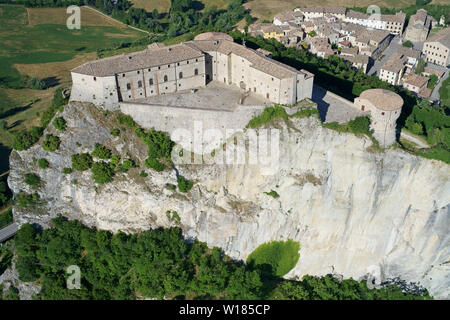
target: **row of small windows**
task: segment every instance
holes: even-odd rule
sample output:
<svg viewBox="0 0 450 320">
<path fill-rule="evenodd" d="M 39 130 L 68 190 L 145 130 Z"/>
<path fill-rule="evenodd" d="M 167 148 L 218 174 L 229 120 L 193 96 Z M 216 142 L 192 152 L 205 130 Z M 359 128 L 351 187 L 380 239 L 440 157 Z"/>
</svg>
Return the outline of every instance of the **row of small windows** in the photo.
<svg viewBox="0 0 450 320">
<path fill-rule="evenodd" d="M 154 85 L 153 77 L 149 79 L 149 84 L 150 86 Z M 163 80 L 165 82 L 169 81 L 168 80 L 168 76 L 166 75 L 164 75 Z M 142 86 L 142 82 L 140 79 L 138 82 L 138 87 L 141 88 Z M 129 83 L 127 83 L 127 90 L 130 90 L 131 88 L 131 84 Z M 183 74 L 181 71 L 179 74 L 179 79 L 181 79 L 183 78 Z M 195 69 L 194 72 L 195 75 L 198 75 L 198 69 Z"/>
</svg>

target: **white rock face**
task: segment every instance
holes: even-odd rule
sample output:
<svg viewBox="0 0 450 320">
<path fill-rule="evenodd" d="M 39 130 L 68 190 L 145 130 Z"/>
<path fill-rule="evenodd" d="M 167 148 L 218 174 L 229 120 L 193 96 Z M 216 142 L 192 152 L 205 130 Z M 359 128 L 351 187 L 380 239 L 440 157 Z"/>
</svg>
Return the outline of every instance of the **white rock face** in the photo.
<svg viewBox="0 0 450 320">
<path fill-rule="evenodd" d="M 415 282 L 427 288 L 435 298 L 450 298 L 450 167 L 441 161 L 423 159 L 395 149 L 380 153 L 369 152 L 370 140 L 322 128 L 315 118 L 295 119 L 287 126 L 283 123 L 276 124 L 281 130 L 279 169 L 274 175 L 262 175 L 260 166 L 256 165 L 194 165 L 179 167 L 180 174 L 196 182 L 190 193 L 183 194 L 165 187 L 166 183 L 177 184 L 174 170 L 158 173 L 148 170 L 148 178 L 139 177 L 140 168 L 116 176 L 114 181 L 95 190 L 90 171 L 68 175 L 61 174 L 62 167 L 70 167 L 70 155 L 84 150 L 92 151 L 94 142 L 105 143 L 116 153 L 132 155 L 138 163 L 146 159 L 146 150 L 138 139 L 123 135 L 115 139 L 109 135 L 111 127 L 97 119 L 91 106 L 72 104 L 62 114 L 68 123 L 68 130 L 62 134 L 49 127 L 50 132 L 61 136 L 62 146 L 57 152 L 46 153 L 39 144 L 26 151 L 11 153 L 11 171 L 8 182 L 14 192 L 24 191 L 31 192 L 23 181 L 23 175 L 28 172 L 36 172 L 46 183 L 38 191 L 42 201 L 37 209 L 14 208 L 14 216 L 17 223 L 36 222 L 46 226 L 49 219 L 59 213 L 98 228 L 114 231 L 134 232 L 151 228 L 175 226 L 167 217 L 166 210 L 176 210 L 181 219 L 181 226 L 187 238 L 195 238 L 221 248 L 235 259 L 245 259 L 260 244 L 273 240 L 291 239 L 301 242 L 299 263 L 286 277 L 295 278 L 305 275 L 324 275 L 332 272 L 359 280 L 374 270 L 379 270 L 382 280 L 398 277 L 409 282 Z M 33 158 L 45 157 L 50 163 L 50 168 L 42 171 L 33 162 Z M 281 197 L 274 198 L 264 193 L 275 190 Z"/>
</svg>

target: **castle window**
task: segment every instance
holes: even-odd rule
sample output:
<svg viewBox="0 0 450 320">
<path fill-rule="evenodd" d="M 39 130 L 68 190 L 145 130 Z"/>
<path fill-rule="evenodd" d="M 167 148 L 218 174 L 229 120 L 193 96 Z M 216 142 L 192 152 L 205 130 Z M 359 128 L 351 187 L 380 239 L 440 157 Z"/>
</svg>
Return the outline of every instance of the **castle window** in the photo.
<svg viewBox="0 0 450 320">
<path fill-rule="evenodd" d="M 140 74 L 140 71 L 137 71 L 137 74 Z"/>
<path fill-rule="evenodd" d="M 96 81 L 96 77 L 93 77 L 93 80 Z"/>
<path fill-rule="evenodd" d="M 170 64 L 169 63 L 168 68 L 170 68 Z"/>
<path fill-rule="evenodd" d="M 187 64 L 189 64 L 189 60 L 188 59 Z"/>
<path fill-rule="evenodd" d="M 127 83 L 127 90 L 130 90 L 131 88 L 131 84 L 129 83 Z"/>
<path fill-rule="evenodd" d="M 381 115 L 385 115 L 385 112 L 381 112 Z"/>
<path fill-rule="evenodd" d="M 198 62 L 198 59 L 195 59 L 196 62 Z"/>
<path fill-rule="evenodd" d="M 125 77 L 125 74 L 123 74 L 123 77 Z"/>
<path fill-rule="evenodd" d="M 142 81 L 139 80 L 138 83 L 138 87 L 141 88 L 142 86 Z"/>
<path fill-rule="evenodd" d="M 181 64 L 178 62 L 177 65 L 178 66 Z"/>
<path fill-rule="evenodd" d="M 197 75 L 198 75 L 198 71 L 197 67 L 194 71 L 194 74 Z"/>
<path fill-rule="evenodd" d="M 148 72 L 152 71 L 150 70 L 152 69 L 148 69 Z"/>
<path fill-rule="evenodd" d="M 167 82 L 168 80 L 168 78 L 166 74 L 164 77 L 164 82 Z"/>
<path fill-rule="evenodd" d="M 183 77 L 183 73 L 181 72 L 179 72 L 179 79 L 182 79 Z"/>
<path fill-rule="evenodd" d="M 150 78 L 149 81 L 149 85 L 153 85 L 153 78 Z"/>
<path fill-rule="evenodd" d="M 158 70 L 160 70 L 160 66 L 158 66 Z"/>
</svg>

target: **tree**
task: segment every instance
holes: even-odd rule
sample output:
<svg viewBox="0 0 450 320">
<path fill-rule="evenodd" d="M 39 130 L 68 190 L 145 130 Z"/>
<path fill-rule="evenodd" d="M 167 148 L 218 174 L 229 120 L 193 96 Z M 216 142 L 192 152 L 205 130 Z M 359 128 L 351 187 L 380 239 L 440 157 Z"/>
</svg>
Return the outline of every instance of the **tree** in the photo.
<svg viewBox="0 0 450 320">
<path fill-rule="evenodd" d="M 47 134 L 42 144 L 44 150 L 49 151 L 54 151 L 58 149 L 60 145 L 60 141 L 59 137 L 51 135 L 52 134 Z"/>
<path fill-rule="evenodd" d="M 408 40 L 404 42 L 403 41 L 402 46 L 410 48 L 414 47 L 413 46 L 413 45 L 411 41 Z"/>
<path fill-rule="evenodd" d="M 92 156 L 88 153 L 83 153 L 79 154 L 75 154 L 71 156 L 72 164 L 72 168 L 78 171 L 84 171 L 91 168 L 93 163 L 93 161 Z"/>
<path fill-rule="evenodd" d="M 44 158 L 42 158 L 38 160 L 38 164 L 39 168 L 43 169 L 47 169 L 49 166 L 49 162 Z"/>
<path fill-rule="evenodd" d="M 110 167 L 108 163 L 102 161 L 100 162 L 96 162 L 92 165 L 91 172 L 92 172 L 94 181 L 99 184 L 103 184 L 111 181 L 114 174 L 114 172 Z"/>
<path fill-rule="evenodd" d="M 184 177 L 180 175 L 178 179 L 177 178 L 178 188 L 180 192 L 182 192 L 186 193 L 187 192 L 192 188 L 193 184 L 194 183 L 190 181 Z"/>
<path fill-rule="evenodd" d="M 53 124 L 56 129 L 60 131 L 65 131 L 67 127 L 65 119 L 62 117 L 57 117 L 53 122 Z"/>
<path fill-rule="evenodd" d="M 40 185 L 41 181 L 40 177 L 33 173 L 26 173 L 24 177 L 24 179 L 25 183 L 34 188 L 38 187 Z"/>
<path fill-rule="evenodd" d="M 95 148 L 91 155 L 97 158 L 106 160 L 111 158 L 111 150 L 97 143 L 95 144 Z"/>
</svg>

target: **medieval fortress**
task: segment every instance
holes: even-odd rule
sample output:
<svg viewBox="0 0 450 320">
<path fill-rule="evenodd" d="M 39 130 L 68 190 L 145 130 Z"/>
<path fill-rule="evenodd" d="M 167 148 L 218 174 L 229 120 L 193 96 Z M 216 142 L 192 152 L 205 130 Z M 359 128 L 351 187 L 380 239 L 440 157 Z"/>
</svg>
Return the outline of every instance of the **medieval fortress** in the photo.
<svg viewBox="0 0 450 320">
<path fill-rule="evenodd" d="M 272 59 L 269 52 L 260 49 L 254 50 L 234 42 L 230 35 L 214 32 L 207 32 L 197 36 L 191 41 L 169 46 L 157 43 L 152 44 L 145 50 L 101 59 L 83 64 L 71 71 L 73 85 L 70 100 L 75 101 L 89 102 L 108 110 L 119 110 L 132 116 L 137 123 L 147 129 L 153 128 L 171 133 L 180 128 L 191 130 L 225 129 L 243 129 L 251 119 L 261 113 L 268 104 L 293 105 L 312 98 L 314 75 L 305 70 L 298 70 Z M 363 111 L 368 111 L 378 120 L 372 122 L 372 126 L 376 132 L 376 137 L 382 145 L 389 145 L 395 141 L 395 122 L 399 115 L 403 101 L 393 93 L 382 91 L 362 97 L 355 100 L 355 107 Z M 285 108 L 290 114 L 297 112 L 298 108 Z"/>
</svg>

